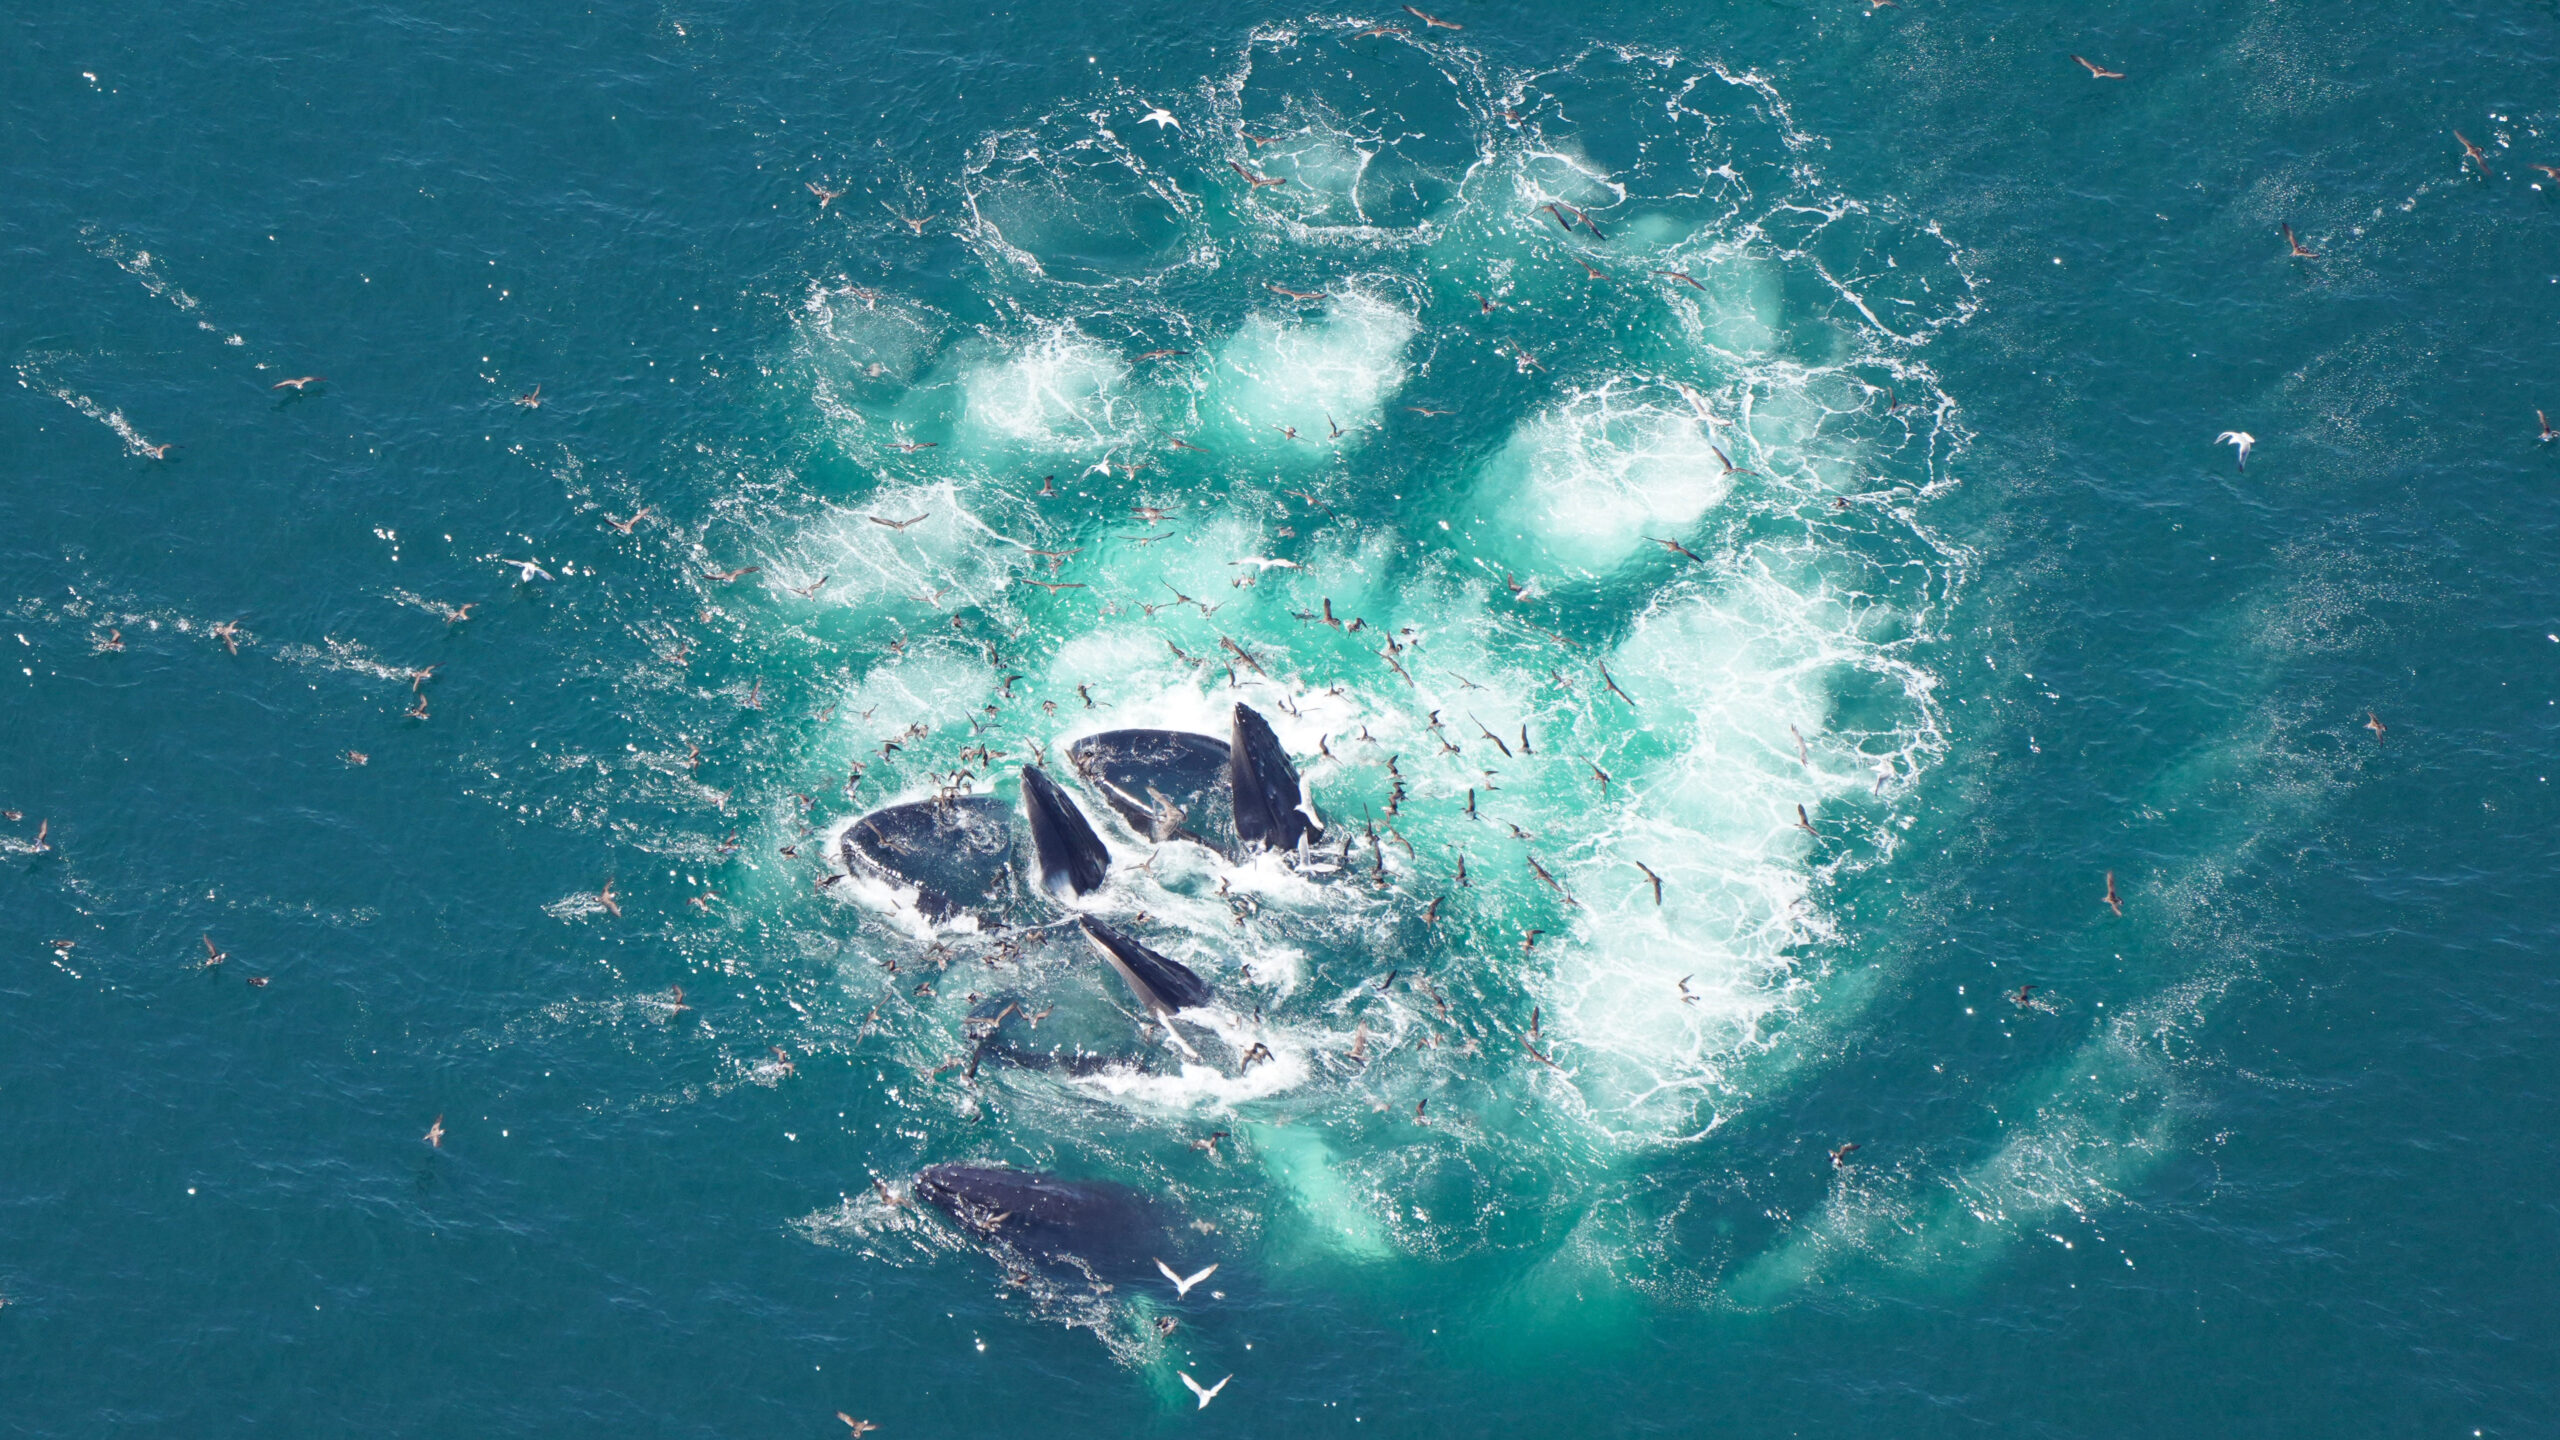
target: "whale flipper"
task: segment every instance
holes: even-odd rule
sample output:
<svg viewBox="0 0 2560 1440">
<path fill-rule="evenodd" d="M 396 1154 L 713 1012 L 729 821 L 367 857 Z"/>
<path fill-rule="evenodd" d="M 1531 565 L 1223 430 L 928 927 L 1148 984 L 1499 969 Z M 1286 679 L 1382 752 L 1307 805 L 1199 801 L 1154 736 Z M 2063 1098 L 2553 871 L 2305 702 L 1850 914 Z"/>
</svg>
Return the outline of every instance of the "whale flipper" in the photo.
<svg viewBox="0 0 2560 1440">
<path fill-rule="evenodd" d="M 1235 706 L 1229 760 L 1229 778 L 1237 837 L 1246 847 L 1262 846 L 1281 851 L 1297 849 L 1300 839 L 1319 840 L 1322 833 L 1301 808 L 1301 787 L 1297 771 L 1266 720 L 1249 706 L 1239 703 Z"/>
<path fill-rule="evenodd" d="M 1078 924 L 1091 945 L 1121 976 L 1141 1004 L 1169 1024 L 1171 1015 L 1178 1010 L 1209 1003 L 1214 994 L 1208 984 L 1186 967 L 1091 917 L 1079 917 Z"/>
<path fill-rule="evenodd" d="M 895 885 L 914 887 L 917 910 L 929 921 L 942 922 L 965 912 L 993 925 L 1014 891 L 1009 808 L 990 796 L 960 796 L 891 806 L 862 817 L 844 833 L 840 852 L 848 870 L 875 875 Z"/>
<path fill-rule="evenodd" d="M 1072 798 L 1036 765 L 1023 765 L 1021 772 L 1025 807 L 1034 844 L 1036 864 L 1041 886 L 1062 899 L 1087 893 L 1102 885 L 1109 865 L 1109 852 Z"/>
</svg>

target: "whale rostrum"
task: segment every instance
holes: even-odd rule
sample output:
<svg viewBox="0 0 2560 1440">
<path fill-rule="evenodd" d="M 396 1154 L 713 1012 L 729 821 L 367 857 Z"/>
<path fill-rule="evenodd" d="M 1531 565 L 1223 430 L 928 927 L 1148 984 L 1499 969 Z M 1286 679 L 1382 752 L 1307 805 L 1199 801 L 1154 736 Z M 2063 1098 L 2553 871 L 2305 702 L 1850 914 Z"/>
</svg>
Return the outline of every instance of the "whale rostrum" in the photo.
<svg viewBox="0 0 2560 1440">
<path fill-rule="evenodd" d="M 1091 892 L 1102 885 L 1110 862 L 1109 852 L 1072 798 L 1039 767 L 1027 764 L 1021 768 L 1024 804 L 1031 832 L 1040 885 L 1060 900 Z"/>
<path fill-rule="evenodd" d="M 1264 847 L 1285 852 L 1297 849 L 1302 839 L 1311 842 L 1321 839 L 1321 830 L 1303 809 L 1300 777 L 1267 721 L 1252 708 L 1239 702 L 1234 708 L 1229 758 L 1229 777 L 1236 835 L 1245 847 Z"/>
</svg>

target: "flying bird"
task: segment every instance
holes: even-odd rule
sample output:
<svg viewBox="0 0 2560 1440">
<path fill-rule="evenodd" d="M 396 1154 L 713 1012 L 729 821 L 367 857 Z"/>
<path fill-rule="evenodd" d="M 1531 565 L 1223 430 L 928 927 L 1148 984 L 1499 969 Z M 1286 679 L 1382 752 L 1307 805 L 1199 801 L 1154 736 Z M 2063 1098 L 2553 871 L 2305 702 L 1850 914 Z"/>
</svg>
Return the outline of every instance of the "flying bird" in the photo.
<svg viewBox="0 0 2560 1440">
<path fill-rule="evenodd" d="M 1669 551 L 1701 564 L 1705 563 L 1703 559 L 1677 540 L 1646 536 L 1644 538 L 1654 543 L 1665 546 Z"/>
<path fill-rule="evenodd" d="M 2491 171 L 2487 155 L 2482 149 L 2471 142 L 2460 131 L 2456 130 L 2452 132 L 2463 148 L 2468 159 L 2479 166 L 2484 177 L 2490 176 Z"/>
<path fill-rule="evenodd" d="M 1810 834 L 1818 835 L 1818 831 L 1811 824 L 1805 807 L 1801 804 L 1796 805 L 1797 820 L 1795 828 L 1799 828 Z"/>
<path fill-rule="evenodd" d="M 2093 79 L 2125 78 L 2124 73 L 2107 69 L 2074 53 L 2071 57 L 2089 71 Z"/>
<path fill-rule="evenodd" d="M 2281 227 L 2283 236 L 2288 245 L 2290 258 L 2318 258 L 2317 252 L 2310 251 L 2299 242 L 2289 224 L 2285 223 Z"/>
<path fill-rule="evenodd" d="M 1705 287 L 1686 271 L 1658 270 L 1649 270 L 1649 274 L 1659 277 L 1676 279 L 1700 291 L 1704 291 Z"/>
<path fill-rule="evenodd" d="M 1189 1290 L 1208 1278 L 1218 1269 L 1219 1265 L 1215 1263 L 1187 1277 L 1180 1275 L 1158 1257 L 1155 1262 L 1160 1272 L 1175 1285 L 1178 1297 L 1186 1297 Z"/>
<path fill-rule="evenodd" d="M 1300 292 L 1274 284 L 1267 284 L 1267 288 L 1293 300 L 1303 302 L 1327 298 L 1326 292 Z"/>
<path fill-rule="evenodd" d="M 929 518 L 931 511 L 902 521 L 894 521 L 874 515 L 866 517 L 873 523 L 895 530 L 902 531 Z"/>
<path fill-rule="evenodd" d="M 2215 443 L 2235 446 L 2237 462 L 2240 469 L 2245 471 L 2247 458 L 2256 441 L 2254 436 L 2246 432 L 2238 431 L 2225 431 L 2216 436 Z"/>
<path fill-rule="evenodd" d="M 834 200 L 846 193 L 843 189 L 829 190 L 812 181 L 806 183 L 806 190 L 817 196 L 822 212 Z"/>
<path fill-rule="evenodd" d="M 2538 409 L 2536 413 L 2540 429 L 2540 438 L 2542 442 L 2547 443 L 2555 439 L 2560 439 L 2560 429 L 2556 429 L 2548 419 L 2544 412 Z"/>
<path fill-rule="evenodd" d="M 620 533 L 627 535 L 632 533 L 637 524 L 654 513 L 652 507 L 643 506 L 626 519 L 621 519 L 606 513 L 604 517 L 609 525 Z"/>
<path fill-rule="evenodd" d="M 836 1412 L 838 1419 L 849 1426 L 853 1440 L 858 1440 L 868 1433 L 881 1427 L 877 1424 L 866 1419 L 857 1419 L 844 1412 Z"/>
<path fill-rule="evenodd" d="M 325 377 L 315 375 L 285 379 L 270 386 L 271 390 L 293 389 L 298 393 L 308 386 L 325 382 Z"/>
<path fill-rule="evenodd" d="M 1642 862 L 1631 862 L 1646 876 L 1652 888 L 1655 904 L 1659 907 L 1662 903 L 1662 878 Z"/>
<path fill-rule="evenodd" d="M 1139 123 L 1153 123 L 1161 130 L 1168 127 L 1178 130 L 1182 129 L 1179 119 L 1161 107 L 1152 106 L 1140 118 Z"/>
<path fill-rule="evenodd" d="M 2123 916 L 2123 908 L 2112 870 L 2105 873 L 2105 892 L 2103 900 L 2119 918 Z"/>
<path fill-rule="evenodd" d="M 440 1113 L 431 1124 L 430 1128 L 422 1138 L 432 1147 L 440 1148 L 441 1144 L 446 1132 L 442 1122 L 442 1117 Z"/>
<path fill-rule="evenodd" d="M 219 965 L 227 959 L 227 953 L 216 948 L 208 933 L 201 937 L 208 957 L 204 963 L 206 968 L 211 968 Z"/>
<path fill-rule="evenodd" d="M 1429 14 L 1412 5 L 1408 4 L 1403 7 L 1407 12 L 1425 23 L 1426 29 L 1435 28 L 1444 28 L 1456 31 L 1465 28 L 1460 24 L 1444 20 Z"/>
<path fill-rule="evenodd" d="M 539 408 L 542 402 L 541 397 L 542 386 L 538 383 L 532 390 L 515 398 L 514 404 L 530 409 Z"/>
<path fill-rule="evenodd" d="M 2376 736 L 2377 742 L 2382 738 L 2387 728 L 2374 712 L 2368 711 L 2368 720 L 2363 728 L 2370 730 Z"/>
<path fill-rule="evenodd" d="M 514 566 L 519 569 L 519 584 L 528 584 L 538 579 L 549 581 L 555 578 L 551 573 L 543 569 L 535 560 L 524 560 L 520 561 L 501 558 L 496 563 Z"/>
<path fill-rule="evenodd" d="M 165 461 L 169 451 L 180 446 L 173 442 L 155 445 L 138 441 L 134 444 L 136 451 L 156 461 Z"/>
<path fill-rule="evenodd" d="M 1204 1388 L 1187 1372 L 1177 1372 L 1182 1381 L 1198 1398 L 1198 1408 L 1205 1409 L 1230 1380 L 1232 1375 L 1224 1377 L 1214 1385 Z"/>
<path fill-rule="evenodd" d="M 1287 184 L 1287 177 L 1274 177 L 1256 174 L 1235 161 L 1228 161 L 1231 168 L 1257 188 Z"/>
<path fill-rule="evenodd" d="M 1834 1168 L 1847 1168 L 1846 1157 L 1861 1148 L 1857 1142 L 1848 1142 L 1828 1152 Z"/>
</svg>

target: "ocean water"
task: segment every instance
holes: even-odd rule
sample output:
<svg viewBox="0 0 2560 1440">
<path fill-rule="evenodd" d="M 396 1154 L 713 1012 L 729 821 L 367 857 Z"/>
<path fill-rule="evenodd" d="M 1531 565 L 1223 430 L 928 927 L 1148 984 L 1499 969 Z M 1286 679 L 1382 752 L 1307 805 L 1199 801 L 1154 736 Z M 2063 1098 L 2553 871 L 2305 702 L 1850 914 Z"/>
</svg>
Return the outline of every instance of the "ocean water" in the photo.
<svg viewBox="0 0 2560 1440">
<path fill-rule="evenodd" d="M 2553 466 L 2534 412 L 2560 407 L 2560 151 L 2548 7 L 1443 4 L 1451 29 L 1396 11 L 1105 5 L 306 6 L 18 11 L 0 43 L 0 610 L 0 1403 L 9 1433 L 696 1435 L 964 1434 L 2553 1435 L 2557 1425 L 2552 790 L 2560 695 Z M 1059 932 L 941 932 L 828 857 L 860 814 L 949 785 L 1013 799 L 1031 758 L 1069 782 L 1115 854 L 1110 883 L 1076 907 L 1131 929 L 1218 987 L 1206 1030 L 1269 1063 L 1182 1062 Z M 1128 725 L 1224 732 L 1239 700 L 1274 722 L 1328 827 L 1325 870 L 1154 844 L 1115 822 L 1060 758 L 1076 737 Z M 1200 1290 L 1029 1262 L 909 1196 L 925 1165 L 1005 1163 L 1155 1196 Z M 1090 1074 L 966 1063 L 974 1009 L 1011 1002 L 1118 1061 Z"/>
</svg>

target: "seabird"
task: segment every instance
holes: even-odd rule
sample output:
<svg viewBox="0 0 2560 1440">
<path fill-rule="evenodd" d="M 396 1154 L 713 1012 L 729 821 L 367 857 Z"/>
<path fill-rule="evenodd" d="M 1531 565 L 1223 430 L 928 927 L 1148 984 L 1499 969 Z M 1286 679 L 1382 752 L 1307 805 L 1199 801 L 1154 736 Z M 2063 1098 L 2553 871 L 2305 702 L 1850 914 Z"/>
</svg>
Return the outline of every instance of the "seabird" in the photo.
<svg viewBox="0 0 2560 1440">
<path fill-rule="evenodd" d="M 813 181 L 805 183 L 807 190 L 818 197 L 822 212 L 834 200 L 846 193 L 843 189 L 828 190 Z"/>
<path fill-rule="evenodd" d="M 238 651 L 237 638 L 239 622 L 233 621 L 218 624 L 208 627 L 208 633 L 224 642 L 230 653 L 236 655 Z M 2546 422 L 2546 439 L 2550 438 Z"/>
<path fill-rule="evenodd" d="M 2382 738 L 2387 728 L 2374 712 L 2368 711 L 2368 720 L 2364 727 L 2374 733 L 2378 741 Z"/>
<path fill-rule="evenodd" d="M 2537 409 L 2537 420 L 2540 427 L 2540 440 L 2545 443 L 2560 438 L 2560 429 L 2555 429 L 2543 411 Z"/>
<path fill-rule="evenodd" d="M 2456 130 L 2452 132 L 2463 148 L 2469 160 L 2478 164 L 2484 177 L 2489 176 L 2491 172 L 2486 153 L 2470 141 L 2460 131 Z"/>
<path fill-rule="evenodd" d="M 1705 563 L 1703 558 L 1675 539 L 1668 539 L 1646 536 L 1647 540 L 1665 547 L 1670 551 L 1701 564 Z"/>
<path fill-rule="evenodd" d="M 1660 277 L 1677 279 L 1703 292 L 1705 287 L 1686 271 L 1658 270 L 1649 270 L 1649 274 Z"/>
<path fill-rule="evenodd" d="M 1161 130 L 1169 126 L 1177 130 L 1182 128 L 1179 120 L 1168 111 L 1160 107 L 1151 106 L 1145 114 L 1140 117 L 1139 123 L 1153 123 Z"/>
<path fill-rule="evenodd" d="M 534 560 L 517 561 L 501 557 L 497 563 L 518 567 L 520 584 L 532 583 L 536 578 L 547 581 L 555 578 L 551 573 L 545 570 Z"/>
<path fill-rule="evenodd" d="M 845 1412 L 839 1411 L 836 1418 L 850 1426 L 851 1436 L 856 1440 L 870 1432 L 882 1428 L 874 1422 L 853 1417 Z"/>
<path fill-rule="evenodd" d="M 442 1124 L 442 1117 L 440 1113 L 431 1124 L 430 1128 L 422 1138 L 432 1147 L 439 1148 L 446 1132 Z"/>
<path fill-rule="evenodd" d="M 227 958 L 227 953 L 217 949 L 207 933 L 201 937 L 208 957 L 204 964 L 207 969 L 221 965 Z"/>
<path fill-rule="evenodd" d="M 2289 224 L 2285 223 L 2281 225 L 2282 234 L 2288 245 L 2290 257 L 2303 259 L 2318 258 L 2318 254 L 2305 248 L 2296 237 Z"/>
<path fill-rule="evenodd" d="M 622 534 L 630 535 L 637 524 L 654 513 L 652 507 L 643 506 L 627 519 L 618 519 L 609 513 L 604 516 L 610 526 Z"/>
<path fill-rule="evenodd" d="M 285 379 L 270 386 L 271 390 L 294 389 L 298 394 L 307 386 L 324 382 L 326 377 L 315 375 Z"/>
<path fill-rule="evenodd" d="M 872 523 L 896 530 L 902 531 L 930 517 L 930 511 L 905 520 L 890 520 L 874 515 L 866 516 Z"/>
<path fill-rule="evenodd" d="M 2234 445 L 2238 466 L 2244 472 L 2249 453 L 2256 442 L 2254 436 L 2245 431 L 2224 431 L 2216 436 L 2215 443 Z"/>
<path fill-rule="evenodd" d="M 1861 1148 L 1857 1142 L 1848 1142 L 1828 1152 L 1834 1169 L 1847 1168 L 1846 1157 Z"/>
<path fill-rule="evenodd" d="M 1455 31 L 1463 29 L 1463 25 L 1453 22 L 1449 22 L 1429 14 L 1412 5 L 1408 4 L 1402 7 L 1410 14 L 1423 21 L 1427 28 L 1445 28 Z"/>
<path fill-rule="evenodd" d="M 1179 1274 L 1160 1258 L 1156 1258 L 1155 1262 L 1159 1270 L 1176 1288 L 1178 1298 L 1187 1296 L 1189 1290 L 1212 1275 L 1220 1266 L 1215 1263 L 1194 1274 L 1186 1277 Z"/>
<path fill-rule="evenodd" d="M 2119 918 L 2124 914 L 2123 907 L 2117 889 L 2113 872 L 2108 870 L 2105 875 L 2105 891 L 2103 900 Z"/>
<path fill-rule="evenodd" d="M 1643 863 L 1631 861 L 1646 877 L 1651 885 L 1655 904 L 1659 907 L 1662 903 L 1662 878 Z"/>
<path fill-rule="evenodd" d="M 513 403 L 529 409 L 538 408 L 541 404 L 541 394 L 542 386 L 538 383 L 530 392 L 516 397 Z"/>
<path fill-rule="evenodd" d="M 602 908 L 619 918 L 622 913 L 617 900 L 614 880 L 609 878 L 596 897 Z"/>
<path fill-rule="evenodd" d="M 2071 57 L 2087 69 L 2093 79 L 2125 78 L 2124 73 L 2107 69 L 2074 53 Z"/>
<path fill-rule="evenodd" d="M 1204 1388 L 1187 1372 L 1177 1372 L 1181 1380 L 1198 1398 L 1198 1408 L 1205 1409 L 1233 1376 L 1224 1377 L 1214 1385 Z"/>
</svg>

